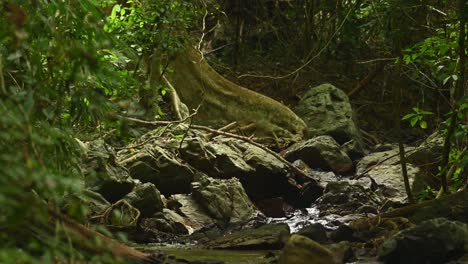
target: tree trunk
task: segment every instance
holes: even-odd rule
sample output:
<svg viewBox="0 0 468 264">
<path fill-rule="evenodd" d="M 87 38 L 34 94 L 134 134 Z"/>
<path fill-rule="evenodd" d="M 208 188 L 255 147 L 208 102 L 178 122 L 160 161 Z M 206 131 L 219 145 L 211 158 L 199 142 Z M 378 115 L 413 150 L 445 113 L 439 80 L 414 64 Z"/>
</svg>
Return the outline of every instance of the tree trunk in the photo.
<svg viewBox="0 0 468 264">
<path fill-rule="evenodd" d="M 234 84 L 220 75 L 203 59 L 199 52 L 191 47 L 172 61 L 170 67 L 174 69 L 174 73 L 166 74 L 168 80 L 177 92 L 182 102 L 192 109 L 201 106 L 194 120 L 196 124 L 221 127 L 235 121 L 241 126 L 248 126 L 252 129 L 247 132 L 263 139 L 264 142 L 276 142 L 280 139 L 284 140 L 284 143 L 297 141 L 305 137 L 306 126 L 304 122 L 286 106 L 270 98 Z"/>
</svg>

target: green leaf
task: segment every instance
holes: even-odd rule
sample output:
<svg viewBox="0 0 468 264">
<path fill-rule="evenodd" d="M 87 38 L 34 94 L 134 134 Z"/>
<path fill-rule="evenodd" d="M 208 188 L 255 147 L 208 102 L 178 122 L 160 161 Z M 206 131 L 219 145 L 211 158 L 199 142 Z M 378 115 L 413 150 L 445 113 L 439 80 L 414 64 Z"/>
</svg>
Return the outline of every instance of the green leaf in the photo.
<svg viewBox="0 0 468 264">
<path fill-rule="evenodd" d="M 400 120 L 406 120 L 411 118 L 416 115 L 413 113 L 411 113 L 406 115 Z"/>
<path fill-rule="evenodd" d="M 427 127 L 427 122 L 426 121 L 422 121 L 420 122 L 420 126 L 422 129 L 426 129 Z"/>
<path fill-rule="evenodd" d="M 114 20 L 116 17 L 117 12 L 120 12 L 121 8 L 120 10 L 120 5 L 118 4 L 116 4 L 113 8 L 111 12 L 111 17 L 110 15 L 111 20 Z"/>
<path fill-rule="evenodd" d="M 451 77 L 452 76 L 450 76 L 446 77 L 443 81 L 444 86 L 449 80 Z"/>
<path fill-rule="evenodd" d="M 420 119 L 416 116 L 412 118 L 410 122 L 412 127 L 414 127 L 418 121 Z"/>
</svg>

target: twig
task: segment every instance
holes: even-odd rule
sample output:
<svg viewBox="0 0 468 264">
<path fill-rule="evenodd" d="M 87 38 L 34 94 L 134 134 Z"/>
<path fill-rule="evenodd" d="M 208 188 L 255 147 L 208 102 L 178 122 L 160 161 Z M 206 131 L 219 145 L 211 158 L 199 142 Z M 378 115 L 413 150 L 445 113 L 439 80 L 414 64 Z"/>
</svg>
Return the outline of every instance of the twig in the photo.
<svg viewBox="0 0 468 264">
<path fill-rule="evenodd" d="M 365 64 L 377 62 L 386 61 L 393 61 L 397 59 L 395 58 L 379 58 L 370 60 L 366 61 L 362 61 L 356 63 L 358 64 Z"/>
<path fill-rule="evenodd" d="M 204 52 L 204 56 L 206 56 L 210 54 L 214 53 L 228 46 L 233 45 L 232 43 L 228 43 L 228 44 L 223 45 L 214 49 L 207 51 Z"/>
<path fill-rule="evenodd" d="M 193 118 L 191 118 L 197 114 L 199 109 L 201 106 L 201 104 L 199 104 L 197 108 L 194 111 L 190 118 L 190 120 L 186 130 L 184 133 L 182 138 L 180 142 L 179 149 L 179 151 L 182 147 L 183 142 L 185 139 L 188 133 L 193 122 Z"/>
<path fill-rule="evenodd" d="M 237 126 L 238 123 L 235 121 L 227 125 L 218 129 L 218 131 L 229 131 Z M 214 134 L 209 134 L 205 137 L 209 140 L 211 140 L 212 137 L 213 139 Z"/>
</svg>

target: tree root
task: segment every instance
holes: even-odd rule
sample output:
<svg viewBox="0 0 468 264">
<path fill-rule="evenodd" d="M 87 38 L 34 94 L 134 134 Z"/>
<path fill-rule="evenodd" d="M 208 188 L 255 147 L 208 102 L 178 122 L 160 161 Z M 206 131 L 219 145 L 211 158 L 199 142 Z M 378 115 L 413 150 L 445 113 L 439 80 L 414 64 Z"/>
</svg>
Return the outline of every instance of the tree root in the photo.
<svg viewBox="0 0 468 264">
<path fill-rule="evenodd" d="M 99 214 L 91 217 L 90 220 L 103 224 L 110 227 L 118 227 L 116 228 L 122 227 L 135 226 L 141 214 L 139 210 L 131 205 L 125 200 L 120 200 L 107 208 Z M 121 214 L 118 220 L 120 224 L 121 223 L 128 221 L 128 224 L 119 225 L 114 223 L 115 219 L 112 219 L 112 214 L 115 210 L 119 210 Z M 123 219 L 128 215 L 129 219 Z"/>
</svg>

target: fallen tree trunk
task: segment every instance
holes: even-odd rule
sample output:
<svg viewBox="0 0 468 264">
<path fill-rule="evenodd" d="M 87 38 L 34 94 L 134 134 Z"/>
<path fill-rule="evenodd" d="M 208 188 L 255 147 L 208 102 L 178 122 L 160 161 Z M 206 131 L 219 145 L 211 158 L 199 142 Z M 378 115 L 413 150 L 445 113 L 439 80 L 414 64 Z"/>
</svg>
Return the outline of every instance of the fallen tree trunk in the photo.
<svg viewBox="0 0 468 264">
<path fill-rule="evenodd" d="M 60 223 L 70 236 L 68 237 L 73 240 L 73 244 L 79 246 L 81 249 L 94 254 L 111 253 L 113 256 L 118 257 L 137 263 L 147 264 L 156 263 L 152 258 L 151 254 L 144 253 L 116 241 L 100 233 L 92 230 L 83 225 L 78 223 L 48 206 L 48 211 L 51 221 L 56 223 Z M 97 238 L 104 243 L 96 243 Z"/>
<path fill-rule="evenodd" d="M 358 219 L 352 222 L 350 225 L 354 230 L 365 230 L 374 226 L 378 226 L 382 219 L 395 218 L 401 217 L 408 218 L 413 223 L 419 223 L 426 220 L 442 217 L 463 222 L 468 222 L 468 190 L 466 189 L 455 193 L 421 203 L 417 204 L 413 204 L 387 212 L 377 215 L 379 216 Z"/>
<path fill-rule="evenodd" d="M 248 126 L 251 128 L 246 133 L 265 138 L 270 142 L 274 142 L 280 139 L 287 142 L 295 142 L 305 137 L 306 125 L 297 115 L 284 105 L 270 98 L 237 85 L 224 78 L 213 69 L 195 49 L 190 48 L 178 56 L 170 63 L 170 67 L 174 69 L 173 73 L 165 75 L 178 94 L 182 102 L 192 109 L 196 108 L 201 105 L 197 115 L 194 120 L 194 124 L 219 127 L 236 121 L 240 126 Z M 159 80 L 154 75 L 150 80 Z M 253 127 L 248 125 L 254 123 Z"/>
</svg>

